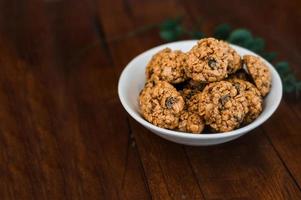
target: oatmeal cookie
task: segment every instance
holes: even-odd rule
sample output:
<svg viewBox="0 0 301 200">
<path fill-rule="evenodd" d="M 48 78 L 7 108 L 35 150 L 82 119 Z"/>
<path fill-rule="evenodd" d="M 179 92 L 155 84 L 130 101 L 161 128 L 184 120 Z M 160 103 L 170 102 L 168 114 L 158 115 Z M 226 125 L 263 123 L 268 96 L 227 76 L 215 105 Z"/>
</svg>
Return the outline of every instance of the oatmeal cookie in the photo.
<svg viewBox="0 0 301 200">
<path fill-rule="evenodd" d="M 228 56 L 228 48 L 225 48 L 224 43 L 217 40 L 213 38 L 208 38 L 206 39 L 201 39 L 187 54 L 187 66 L 185 69 L 187 76 L 195 81 L 206 82 L 212 82 L 221 80 L 227 77 L 227 67 L 229 63 Z"/>
<path fill-rule="evenodd" d="M 250 82 L 238 79 L 232 79 L 230 81 L 238 91 L 238 93 L 244 95 L 248 101 L 248 109 L 249 111 L 247 112 L 243 121 L 243 124 L 248 124 L 255 120 L 260 114 L 262 112 L 263 106 L 263 101 L 260 93 L 258 89 L 252 84 Z"/>
<path fill-rule="evenodd" d="M 195 92 L 197 93 L 193 93 L 195 94 L 191 96 L 191 98 L 186 101 L 186 104 L 188 108 L 186 109 L 191 112 L 200 114 L 199 111 L 199 106 L 202 94 L 202 92 Z"/>
<path fill-rule="evenodd" d="M 190 99 L 191 99 L 191 97 L 195 95 L 198 91 L 194 90 L 190 88 L 184 88 L 184 89 L 179 91 L 183 98 L 186 104 L 187 104 Z"/>
<path fill-rule="evenodd" d="M 148 64 L 146 70 L 146 75 L 147 79 L 152 79 L 166 81 L 173 84 L 179 83 L 185 81 L 186 77 L 184 67 L 185 69 L 186 63 L 186 56 L 183 52 L 179 51 L 173 51 L 169 48 L 165 48 L 154 55 Z"/>
<path fill-rule="evenodd" d="M 250 55 L 245 55 L 243 58 L 244 63 L 245 63 L 250 74 L 256 86 L 259 90 L 261 94 L 263 97 L 267 95 L 269 93 L 271 86 L 271 74 L 266 64 L 258 57 Z"/>
<path fill-rule="evenodd" d="M 202 117 L 196 113 L 191 112 L 187 111 L 183 111 L 180 117 L 179 127 L 178 127 L 180 131 L 186 132 L 197 133 L 201 133 L 203 130 L 205 125 L 204 121 Z"/>
<path fill-rule="evenodd" d="M 242 60 L 239 54 L 227 43 L 223 41 L 220 41 L 224 46 L 225 49 L 229 49 L 228 50 L 227 56 L 228 62 L 227 70 L 228 74 L 232 74 L 236 72 L 237 71 L 242 68 Z"/>
<path fill-rule="evenodd" d="M 219 85 L 223 84 L 227 85 L 229 89 L 230 95 L 231 96 L 233 97 L 237 95 L 237 91 L 236 88 L 232 87 L 230 87 L 228 81 L 221 81 L 217 82 L 209 83 L 204 89 L 200 96 L 199 105 L 199 112 L 201 115 L 205 115 L 205 109 L 206 105 L 210 104 L 212 100 L 211 96 L 212 97 L 213 96 L 217 89 L 214 89 L 214 88 L 219 86 Z"/>
<path fill-rule="evenodd" d="M 140 111 L 145 119 L 155 125 L 164 128 L 173 129 L 178 127 L 180 114 L 184 108 L 184 101 L 182 96 L 176 90 L 172 85 L 165 81 L 149 81 L 141 92 L 139 98 Z"/>
<path fill-rule="evenodd" d="M 199 106 L 199 113 L 204 114 L 205 123 L 216 131 L 221 132 L 225 132 L 230 131 L 236 128 L 240 125 L 244 118 L 246 113 L 248 113 L 248 104 L 247 100 L 243 95 L 239 94 L 237 90 L 233 85 L 233 84 L 227 81 L 219 81 L 221 82 L 212 83 L 206 86 L 206 87 L 202 93 L 202 95 Z"/>
<path fill-rule="evenodd" d="M 194 113 L 198 113 L 199 111 L 199 103 L 201 96 L 201 92 L 205 86 L 205 84 L 202 84 L 193 82 L 189 82 L 184 89 L 180 91 L 180 92 L 184 99 L 186 107 L 185 109 L 189 111 Z"/>
</svg>

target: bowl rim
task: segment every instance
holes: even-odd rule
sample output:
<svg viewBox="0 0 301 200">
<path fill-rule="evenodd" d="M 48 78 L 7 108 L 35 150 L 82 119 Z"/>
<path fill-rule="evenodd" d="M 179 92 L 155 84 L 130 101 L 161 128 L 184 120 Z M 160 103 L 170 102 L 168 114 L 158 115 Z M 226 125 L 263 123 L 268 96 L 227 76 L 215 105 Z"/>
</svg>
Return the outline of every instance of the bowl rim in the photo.
<svg viewBox="0 0 301 200">
<path fill-rule="evenodd" d="M 168 136 L 175 136 L 179 138 L 192 139 L 205 139 L 224 138 L 236 136 L 248 131 L 252 130 L 257 127 L 264 123 L 274 113 L 278 107 L 281 101 L 283 94 L 283 87 L 281 79 L 278 73 L 272 64 L 262 57 L 252 51 L 240 46 L 236 45 L 230 44 L 231 46 L 239 49 L 246 50 L 259 57 L 269 64 L 268 68 L 273 72 L 271 73 L 280 84 L 280 96 L 276 99 L 277 101 L 273 103 L 267 113 L 260 118 L 260 120 L 255 121 L 243 127 L 227 132 L 207 134 L 195 134 L 173 130 L 171 130 L 159 127 L 152 124 L 146 120 L 139 114 L 130 107 L 126 102 L 125 98 L 122 94 L 122 84 L 125 80 L 125 75 L 130 68 L 134 66 L 133 63 L 141 57 L 147 54 L 155 49 L 164 47 L 168 45 L 173 45 L 177 43 L 197 42 L 199 40 L 183 40 L 169 43 L 162 44 L 147 50 L 141 53 L 131 60 L 126 66 L 123 70 L 119 78 L 118 83 L 118 95 L 122 105 L 131 117 L 147 128 L 153 129 L 154 131 L 159 132 Z"/>
</svg>

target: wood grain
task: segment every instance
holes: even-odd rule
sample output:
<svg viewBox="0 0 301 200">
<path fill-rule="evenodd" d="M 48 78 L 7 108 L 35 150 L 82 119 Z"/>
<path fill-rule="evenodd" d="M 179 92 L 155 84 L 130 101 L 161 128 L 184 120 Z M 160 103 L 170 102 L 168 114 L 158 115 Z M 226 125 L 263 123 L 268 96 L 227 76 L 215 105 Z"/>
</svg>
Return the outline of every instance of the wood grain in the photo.
<svg viewBox="0 0 301 200">
<path fill-rule="evenodd" d="M 248 199 L 256 198 L 265 199 L 269 198 L 272 199 L 278 197 L 285 199 L 290 197 L 293 198 L 300 198 L 300 193 L 298 187 L 295 183 L 294 180 L 286 170 L 285 166 L 282 163 L 274 149 L 265 136 L 262 140 L 265 144 L 266 148 L 256 149 L 251 148 L 257 145 L 257 141 L 260 137 L 258 137 L 249 139 L 249 146 L 241 144 L 241 148 L 235 149 L 239 153 L 247 150 L 259 156 L 252 156 L 249 162 L 256 163 L 249 166 L 250 173 L 254 173 L 254 180 L 250 182 L 245 181 L 243 177 L 247 177 L 243 167 L 240 171 L 235 170 L 231 165 L 225 173 L 229 173 L 229 177 L 239 176 L 236 178 L 230 179 L 226 182 L 221 178 L 216 177 L 210 181 L 206 182 L 199 182 L 200 187 L 204 194 L 205 198 L 250 198 Z M 194 174 L 198 174 L 197 177 L 201 180 L 206 179 L 208 175 L 213 174 L 214 170 L 209 173 L 203 172 L 203 167 L 207 166 L 216 167 L 215 170 L 222 171 L 221 163 L 225 160 L 223 159 L 219 163 L 211 162 L 207 165 L 202 164 L 208 162 L 207 160 L 213 156 L 209 151 L 208 157 L 204 158 L 188 149 L 187 152 L 189 158 L 194 169 Z M 269 169 L 264 168 L 269 165 L 272 170 L 275 164 L 276 170 L 279 174 L 279 177 L 283 177 L 283 182 L 286 184 L 279 184 L 278 179 L 275 180 L 271 179 L 275 173 L 270 173 Z M 218 149 L 222 152 L 222 156 L 216 156 L 217 158 L 224 158 L 226 154 L 231 154 L 234 149 Z M 131 10 L 131 17 L 127 17 L 130 19 L 140 21 L 141 18 L 135 19 L 135 10 Z M 146 13 L 143 18 L 149 23 L 153 23 L 156 19 L 150 21 L 146 20 L 156 18 L 152 16 L 148 18 Z M 247 160 L 236 160 L 238 166 L 242 166 Z M 140 39 L 134 38 L 131 42 L 131 50 L 135 49 L 133 44 Z M 143 42 L 139 43 L 147 43 L 150 39 L 144 39 L 144 36 L 141 36 Z M 269 159 L 269 154 L 274 154 L 277 159 Z M 115 49 L 121 49 L 118 47 L 113 47 L 112 53 L 114 57 Z M 238 185 L 242 184 L 241 182 L 245 183 L 245 187 L 238 188 Z M 263 193 L 261 187 L 267 189 L 266 193 Z M 147 144 L 143 143 L 142 152 Z M 122 18 L 123 22 L 125 21 L 126 13 Z M 153 181 L 153 177 L 148 177 L 149 181 Z M 122 60 L 122 55 L 115 60 Z M 139 11 L 144 9 L 140 4 Z M 114 32 L 109 32 L 108 35 L 114 35 Z M 148 165 L 148 160 L 144 162 L 147 167 Z M 231 160 L 230 163 L 235 163 L 235 160 Z M 110 25 L 110 31 L 112 31 L 112 25 Z M 251 194 L 249 190 L 255 190 Z M 218 190 L 216 195 L 214 189 Z M 256 171 L 263 171 L 262 174 Z M 157 37 L 153 37 L 155 42 Z M 150 144 L 150 139 L 146 141 Z M 118 20 L 115 16 L 114 21 Z M 216 183 L 220 180 L 222 183 Z M 230 192 L 232 187 L 233 193 Z M 164 4 L 160 7 L 164 8 Z M 118 27 L 116 27 L 117 33 L 118 31 Z M 142 137 L 140 133 L 138 137 Z M 266 179 L 270 181 L 262 181 Z M 292 192 L 295 196 L 291 196 Z M 157 12 L 155 17 L 158 17 Z M 146 149 L 149 153 L 149 148 Z M 145 1 L 144 5 L 148 3 Z M 246 148 L 245 150 L 241 149 Z"/>
<path fill-rule="evenodd" d="M 285 59 L 290 62 L 298 77 L 300 78 L 300 55 L 296 52 L 300 52 L 300 42 L 297 38 L 301 30 L 298 28 L 301 22 L 295 16 L 300 14 L 300 1 L 291 1 L 284 5 L 282 1 L 274 1 L 272 5 L 267 1 L 263 2 L 255 1 L 250 2 L 246 1 L 242 2 L 233 0 L 226 5 L 221 6 L 221 2 L 218 0 L 214 6 L 216 12 L 224 12 L 224 15 L 214 15 L 213 10 L 208 8 L 213 5 L 205 4 L 201 5 L 192 0 L 183 2 L 187 10 L 195 17 L 204 16 L 210 16 L 210 20 L 204 20 L 203 26 L 209 35 L 211 33 L 215 24 L 226 22 L 235 27 L 245 27 L 251 29 L 256 36 L 260 36 L 266 39 L 268 49 L 279 52 L 279 60 Z M 300 105 L 294 95 L 286 95 L 279 109 L 273 117 L 263 126 L 263 131 L 268 137 L 283 163 L 288 169 L 300 190 L 301 182 L 300 175 L 301 159 L 300 155 L 301 151 L 299 147 L 301 143 L 300 127 L 299 125 L 301 109 Z M 237 12 L 233 12 L 235 8 L 231 5 L 241 4 L 241 8 Z M 294 7 L 298 11 L 292 15 L 288 14 L 289 10 Z M 256 12 L 256 15 L 252 15 L 251 12 Z"/>
<path fill-rule="evenodd" d="M 181 146 L 164 141 L 150 133 L 131 119 L 130 122 L 135 139 L 136 137 L 139 152 L 142 158 L 143 165 L 153 199 L 179 199 L 183 198 L 192 199 L 201 199 L 202 195 L 196 179 L 190 167 L 184 151 Z M 151 1 L 140 4 L 139 9 L 132 8 L 129 14 L 122 1 L 115 1 L 115 5 L 114 8 L 108 9 L 110 5 L 108 1 L 100 1 L 99 8 L 100 18 L 104 26 L 104 32 L 108 38 L 115 37 L 121 32 L 119 24 L 122 24 L 122 30 L 125 31 L 130 30 L 135 27 L 139 27 L 141 22 L 139 22 L 135 16 L 137 10 L 143 10 L 145 6 L 152 9 Z M 148 33 L 140 37 L 136 37 L 114 43 L 109 45 L 116 67 L 121 71 L 130 58 L 142 51 L 145 47 L 148 48 L 152 45 L 152 41 L 154 41 Z M 178 6 L 171 1 L 159 3 L 160 9 L 165 9 L 166 4 L 176 6 Z M 106 22 L 111 15 L 111 12 L 117 13 L 114 18 L 114 23 L 108 25 Z M 169 13 L 177 9 L 177 8 L 170 7 Z M 156 16 L 162 19 L 164 17 L 158 16 L 158 12 Z M 131 49 L 131 51 L 127 51 L 124 49 Z M 159 1 L 155 3 L 158 5 Z"/>
<path fill-rule="evenodd" d="M 134 36 L 128 36 L 127 33 L 147 24 L 157 24 L 168 17 L 184 16 L 184 23 L 190 27 L 200 15 L 202 19 L 202 29 L 209 35 L 216 24 L 227 22 L 236 27 L 246 27 L 252 29 L 256 35 L 266 38 L 268 49 L 279 52 L 280 59 L 289 59 L 300 78 L 300 25 L 300 1 L 242 1 L 232 0 L 226 4 L 222 1 L 134 0 L 117 0 L 113 2 L 108 0 L 53 0 L 41 1 L 35 0 L 21 1 L 0 1 L 0 199 L 301 199 L 301 138 L 300 133 L 301 105 L 293 96 L 286 96 L 278 110 L 264 125 L 238 140 L 214 147 L 186 147 L 166 141 L 149 132 L 128 116 L 119 102 L 117 94 L 118 77 L 124 66 L 134 57 L 145 50 L 162 43 L 156 28 L 151 29 Z"/>
<path fill-rule="evenodd" d="M 11 146 L 11 142 L 15 142 L 19 148 L 3 149 L 9 155 L 4 155 L 5 162 L 1 162 L 6 168 L 5 175 L 14 182 L 6 186 L 14 186 L 7 190 L 8 194 L 17 199 L 84 199 L 147 199 L 150 195 L 143 179 L 144 174 L 136 149 L 131 146 L 132 141 L 125 116 L 117 99 L 116 86 L 117 77 L 111 66 L 111 61 L 107 57 L 107 50 L 100 45 L 103 38 L 99 38 L 94 28 L 94 17 L 89 5 L 80 1 L 67 1 L 48 5 L 35 2 L 17 7 L 28 14 L 22 18 L 12 18 L 11 23 L 17 24 L 12 30 L 8 30 L 3 35 L 11 40 L 8 47 L 14 48 L 15 52 L 11 57 L 2 56 L 4 60 L 2 64 L 5 68 L 2 81 L 4 90 L 3 101 L 10 103 L 8 108 L 12 110 L 2 114 L 4 122 L 11 119 L 11 124 L 1 128 L 3 143 L 2 147 Z M 75 61 L 71 58 L 77 55 L 84 45 L 98 41 L 98 46 Z M 12 165 L 12 159 L 20 151 L 20 160 L 15 163 L 16 170 Z M 25 41 L 20 43 L 12 38 L 10 32 L 15 31 L 16 37 Z M 34 25 L 28 21 L 33 21 L 36 15 L 40 15 Z M 16 60 L 18 64 L 5 62 Z M 44 25 L 48 26 L 49 33 L 44 29 Z M 30 34 L 40 36 L 31 38 Z M 14 132 L 16 139 L 10 134 Z M 73 9 L 69 10 L 70 5 Z"/>
</svg>

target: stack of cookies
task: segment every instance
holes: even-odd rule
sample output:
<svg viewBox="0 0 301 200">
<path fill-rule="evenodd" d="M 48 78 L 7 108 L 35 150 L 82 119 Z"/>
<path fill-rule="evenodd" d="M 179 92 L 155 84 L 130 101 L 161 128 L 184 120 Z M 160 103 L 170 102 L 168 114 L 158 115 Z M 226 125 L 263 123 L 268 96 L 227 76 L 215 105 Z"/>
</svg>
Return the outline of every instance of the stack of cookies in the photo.
<svg viewBox="0 0 301 200">
<path fill-rule="evenodd" d="M 242 58 L 228 43 L 212 38 L 207 38 L 199 41 L 189 52 L 173 51 L 168 48 L 162 50 L 155 54 L 147 65 L 146 72 L 147 81 L 139 96 L 139 104 L 141 113 L 146 120 L 159 127 L 191 133 L 201 133 L 205 128 L 211 132 L 227 132 L 235 129 L 250 123 L 256 119 L 262 111 L 263 107 L 263 98 L 269 93 L 271 86 L 271 75 L 269 70 L 264 61 L 258 57 L 251 55 L 246 55 Z"/>
</svg>

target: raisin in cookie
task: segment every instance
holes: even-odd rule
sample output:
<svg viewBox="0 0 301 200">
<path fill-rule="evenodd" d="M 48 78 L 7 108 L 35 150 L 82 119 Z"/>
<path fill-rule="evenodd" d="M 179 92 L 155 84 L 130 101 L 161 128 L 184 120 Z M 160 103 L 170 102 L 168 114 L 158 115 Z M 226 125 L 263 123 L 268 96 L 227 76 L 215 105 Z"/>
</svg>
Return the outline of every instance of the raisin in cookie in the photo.
<svg viewBox="0 0 301 200">
<path fill-rule="evenodd" d="M 194 133 L 201 133 L 203 130 L 205 125 L 204 121 L 202 117 L 196 113 L 191 112 L 187 111 L 183 111 L 180 117 L 179 126 L 178 128 L 180 131 Z"/>
<path fill-rule="evenodd" d="M 185 102 L 185 110 L 181 113 L 179 125 L 178 129 L 181 131 L 186 132 L 197 133 L 201 133 L 203 130 L 205 125 L 204 121 L 203 116 L 200 116 L 198 112 L 199 102 L 201 94 L 201 92 L 199 88 L 199 84 L 194 83 L 192 84 L 191 82 L 187 84 L 186 85 L 180 92 Z"/>
<path fill-rule="evenodd" d="M 268 68 L 268 67 L 259 57 L 251 55 L 245 55 L 243 58 L 244 63 L 245 63 L 250 74 L 256 86 L 259 90 L 262 96 L 266 96 L 269 92 L 271 87 L 271 74 Z"/>
<path fill-rule="evenodd" d="M 205 39 L 201 39 L 187 54 L 187 66 L 185 70 L 188 77 L 196 81 L 207 82 L 212 82 L 217 81 L 223 79 L 227 77 L 228 55 L 228 50 L 223 43 L 213 38 L 209 38 Z"/>
<path fill-rule="evenodd" d="M 255 120 L 260 114 L 262 112 L 263 106 L 263 101 L 260 93 L 258 89 L 252 84 L 250 82 L 238 79 L 231 79 L 230 81 L 234 86 L 237 89 L 238 93 L 244 95 L 248 101 L 248 109 L 249 111 L 247 112 L 243 121 L 243 124 L 248 124 Z"/>
<path fill-rule="evenodd" d="M 184 99 L 180 94 L 172 85 L 165 81 L 149 81 L 141 92 L 139 98 L 140 111 L 145 119 L 155 125 L 164 128 L 173 129 L 178 127 L 180 114 L 184 108 Z"/>
<path fill-rule="evenodd" d="M 248 111 L 248 102 L 246 98 L 242 95 L 238 93 L 237 89 L 233 85 L 233 84 L 227 81 L 219 81 L 221 82 L 212 83 L 207 86 L 202 93 L 202 97 L 200 103 L 200 113 L 204 113 L 205 123 L 213 129 L 218 132 L 225 132 L 233 130 L 238 127 L 244 119 L 245 115 Z"/>
<path fill-rule="evenodd" d="M 173 84 L 179 83 L 185 81 L 186 77 L 184 67 L 185 69 L 186 63 L 186 57 L 184 53 L 180 51 L 173 51 L 169 48 L 165 48 L 154 55 L 148 64 L 146 69 L 146 73 L 147 79 L 152 79 L 166 81 Z"/>
</svg>

